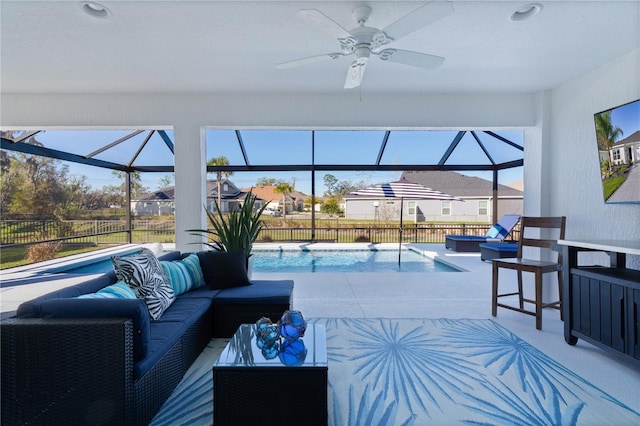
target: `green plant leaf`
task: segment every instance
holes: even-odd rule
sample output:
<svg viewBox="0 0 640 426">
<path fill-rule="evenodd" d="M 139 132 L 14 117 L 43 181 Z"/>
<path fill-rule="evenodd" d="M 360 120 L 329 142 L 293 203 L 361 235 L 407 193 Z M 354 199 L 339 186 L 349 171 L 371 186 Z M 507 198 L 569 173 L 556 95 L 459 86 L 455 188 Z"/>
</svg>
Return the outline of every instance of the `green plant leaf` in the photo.
<svg viewBox="0 0 640 426">
<path fill-rule="evenodd" d="M 205 236 L 208 241 L 204 243 L 215 250 L 230 251 L 244 249 L 247 260 L 251 254 L 252 246 L 256 240 L 263 226 L 261 216 L 267 204 L 256 210 L 255 205 L 256 198 L 250 190 L 245 196 L 244 201 L 240 209 L 229 212 L 226 216 L 222 214 L 216 200 L 214 200 L 216 208 L 216 212 L 211 212 L 205 209 L 208 221 L 211 229 L 198 229 L 186 230 L 193 235 Z"/>
</svg>

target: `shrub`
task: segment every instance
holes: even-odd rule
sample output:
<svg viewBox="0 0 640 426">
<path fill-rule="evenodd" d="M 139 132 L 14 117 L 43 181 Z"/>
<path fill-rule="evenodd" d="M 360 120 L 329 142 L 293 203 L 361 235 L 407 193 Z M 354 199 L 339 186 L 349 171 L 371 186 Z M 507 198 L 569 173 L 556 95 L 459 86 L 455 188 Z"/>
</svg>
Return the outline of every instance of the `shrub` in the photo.
<svg viewBox="0 0 640 426">
<path fill-rule="evenodd" d="M 354 239 L 354 242 L 371 242 L 370 238 L 366 237 L 368 236 L 360 235 Z"/>
<path fill-rule="evenodd" d="M 263 237 L 262 235 L 261 241 L 264 242 L 273 242 L 273 238 L 272 237 L 268 235 L 264 235 Z"/>
<path fill-rule="evenodd" d="M 46 242 L 34 244 L 30 245 L 27 250 L 27 260 L 32 263 L 34 263 L 52 259 L 54 258 L 59 250 L 61 245 L 60 240 L 55 242 Z"/>
</svg>

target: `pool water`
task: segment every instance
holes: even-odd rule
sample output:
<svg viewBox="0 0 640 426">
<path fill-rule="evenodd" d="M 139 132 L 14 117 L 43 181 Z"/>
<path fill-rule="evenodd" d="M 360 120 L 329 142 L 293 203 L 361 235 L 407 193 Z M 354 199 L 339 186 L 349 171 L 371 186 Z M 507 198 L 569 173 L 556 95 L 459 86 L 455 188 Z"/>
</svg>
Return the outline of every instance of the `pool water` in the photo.
<svg viewBox="0 0 640 426">
<path fill-rule="evenodd" d="M 328 272 L 459 272 L 457 269 L 410 250 L 403 250 L 401 256 L 401 262 L 398 266 L 398 250 L 293 250 L 281 251 L 255 250 L 252 259 L 252 271 L 270 273 L 279 272 L 302 273 L 313 272 L 317 273 Z M 77 274 L 94 274 L 103 273 L 113 270 L 111 259 L 105 259 L 96 262 L 58 272 Z"/>
<path fill-rule="evenodd" d="M 409 250 L 402 250 L 400 266 L 398 262 L 398 251 L 392 250 L 315 250 L 303 251 L 292 250 L 288 251 L 255 251 L 253 258 L 253 272 L 289 272 L 293 273 L 324 272 L 458 272 L 458 270 L 445 264 L 424 256 L 416 252 Z"/>
</svg>

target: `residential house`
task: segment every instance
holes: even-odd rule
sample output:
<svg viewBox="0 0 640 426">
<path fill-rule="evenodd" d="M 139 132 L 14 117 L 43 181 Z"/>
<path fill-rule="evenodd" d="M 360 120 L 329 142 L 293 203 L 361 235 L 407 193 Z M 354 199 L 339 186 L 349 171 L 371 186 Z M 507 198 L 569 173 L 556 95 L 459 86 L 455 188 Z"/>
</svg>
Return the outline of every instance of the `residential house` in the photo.
<svg viewBox="0 0 640 426">
<path fill-rule="evenodd" d="M 137 198 L 132 200 L 131 205 L 131 211 L 134 216 L 170 216 L 175 214 L 175 187 L 166 187 L 150 193 L 144 194 Z"/>
<path fill-rule="evenodd" d="M 132 200 L 132 214 L 136 216 L 152 216 L 173 215 L 175 212 L 175 187 L 168 187 L 143 195 L 136 199 Z M 245 193 L 239 189 L 234 183 L 228 180 L 224 180 L 221 184 L 221 211 L 224 213 L 237 209 L 241 204 L 244 199 Z M 218 183 L 216 179 L 206 181 L 206 208 L 210 211 L 215 211 L 218 198 Z M 260 200 L 256 205 L 261 206 Z"/>
<path fill-rule="evenodd" d="M 630 164 L 640 161 L 640 129 L 627 137 L 616 142 L 609 151 L 608 156 L 612 164 L 616 165 L 621 164 Z M 640 116 L 638 119 L 640 127 Z"/>
<path fill-rule="evenodd" d="M 238 209 L 241 205 L 242 201 L 244 198 L 244 192 L 240 190 L 237 186 L 227 179 L 224 179 L 221 183 L 220 211 L 224 213 Z M 206 189 L 206 206 L 208 211 L 216 211 L 216 204 L 218 201 L 218 182 L 215 178 L 211 180 L 207 180 Z"/>
<path fill-rule="evenodd" d="M 406 221 L 419 222 L 492 222 L 492 207 L 493 199 L 492 182 L 478 177 L 468 176 L 453 171 L 405 171 L 401 177 L 407 180 L 456 197 L 461 201 L 421 200 L 404 200 L 401 207 L 401 200 L 392 198 L 353 197 L 348 195 L 344 197 L 345 207 L 345 218 L 352 219 L 370 219 L 382 221 L 391 220 L 398 220 L 400 216 L 400 208 L 403 208 L 403 216 Z M 523 191 L 504 185 L 498 185 L 498 216 L 509 213 L 522 214 L 523 210 Z"/>
<path fill-rule="evenodd" d="M 267 207 L 277 210 L 283 210 L 283 194 L 276 192 L 276 186 L 270 185 L 265 185 L 261 186 L 257 186 L 250 188 L 244 188 L 242 191 L 246 193 L 250 191 L 260 200 L 267 202 Z M 304 208 L 304 200 L 309 196 L 298 191 L 293 191 L 290 193 L 286 194 L 286 213 L 302 211 Z"/>
<path fill-rule="evenodd" d="M 456 201 L 448 215 L 444 208 L 441 216 L 449 216 L 451 221 L 485 222 L 492 222 L 493 214 L 492 208 L 493 202 L 493 183 L 488 180 L 451 171 L 404 171 L 402 177 L 408 180 L 452 195 L 464 201 L 464 204 Z M 498 209 L 497 216 L 500 217 L 505 214 L 523 214 L 523 208 L 524 192 L 514 187 L 498 184 Z"/>
</svg>

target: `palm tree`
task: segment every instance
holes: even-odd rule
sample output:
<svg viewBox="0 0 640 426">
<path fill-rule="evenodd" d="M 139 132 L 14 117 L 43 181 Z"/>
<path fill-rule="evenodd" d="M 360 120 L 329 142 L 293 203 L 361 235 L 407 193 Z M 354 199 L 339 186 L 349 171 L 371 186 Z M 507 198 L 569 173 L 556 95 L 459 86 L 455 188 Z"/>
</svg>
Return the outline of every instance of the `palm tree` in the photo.
<svg viewBox="0 0 640 426">
<path fill-rule="evenodd" d="M 224 174 L 225 180 L 233 173 L 230 171 L 224 171 L 216 170 L 217 180 L 217 207 L 222 209 L 221 198 L 221 182 Z M 227 166 L 229 163 L 228 159 L 224 156 L 218 156 L 220 157 L 215 157 L 208 160 L 207 166 Z"/>
<path fill-rule="evenodd" d="M 294 190 L 294 189 L 293 185 L 288 182 L 282 181 L 275 186 L 274 191 L 275 192 L 283 195 L 283 223 L 287 222 L 286 221 L 285 219 L 286 217 L 286 196 Z"/>
<path fill-rule="evenodd" d="M 599 149 L 609 151 L 617 140 L 617 139 L 623 135 L 623 131 L 618 126 L 614 126 L 611 120 L 611 110 L 595 115 L 596 132 Z"/>
</svg>

